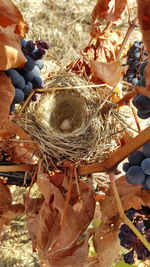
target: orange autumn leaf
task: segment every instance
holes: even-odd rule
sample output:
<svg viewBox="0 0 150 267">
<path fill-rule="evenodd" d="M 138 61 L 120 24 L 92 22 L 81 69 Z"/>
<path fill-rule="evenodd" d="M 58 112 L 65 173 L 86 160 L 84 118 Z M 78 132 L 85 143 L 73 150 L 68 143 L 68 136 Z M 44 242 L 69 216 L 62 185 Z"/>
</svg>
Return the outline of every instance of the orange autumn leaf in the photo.
<svg viewBox="0 0 150 267">
<path fill-rule="evenodd" d="M 92 23 L 93 25 L 96 21 L 97 20 L 101 22 L 101 21 L 106 20 L 109 22 L 118 20 L 125 9 L 127 4 L 127 0 L 97 0 L 97 3 L 92 13 Z"/>
<path fill-rule="evenodd" d="M 15 24 L 11 24 L 13 25 L 10 25 L 5 28 L 4 28 L 0 26 L 0 41 L 1 53 L 0 70 L 6 70 L 12 68 L 16 68 L 21 66 L 25 64 L 26 60 L 26 59 L 21 50 L 20 39 L 18 35 L 18 34 L 15 33 Z"/>
<path fill-rule="evenodd" d="M 0 128 L 1 128 L 4 122 L 8 117 L 10 110 L 10 106 L 12 102 L 15 95 L 15 89 L 12 84 L 10 79 L 5 73 L 0 71 L 0 96 L 1 94 L 0 101 Z"/>
<path fill-rule="evenodd" d="M 23 38 L 28 29 L 28 25 L 25 22 L 21 13 L 11 0 L 1 0 L 0 3 L 0 26 L 4 27 L 4 28 L 10 25 L 14 24 L 15 26 L 15 33 L 19 34 Z"/>
<path fill-rule="evenodd" d="M 94 76 L 98 78 L 104 82 L 105 83 L 111 86 L 115 86 L 117 82 L 118 83 L 122 76 L 123 75 L 121 66 L 119 61 L 107 62 L 90 61 L 90 66 L 93 77 Z"/>
</svg>

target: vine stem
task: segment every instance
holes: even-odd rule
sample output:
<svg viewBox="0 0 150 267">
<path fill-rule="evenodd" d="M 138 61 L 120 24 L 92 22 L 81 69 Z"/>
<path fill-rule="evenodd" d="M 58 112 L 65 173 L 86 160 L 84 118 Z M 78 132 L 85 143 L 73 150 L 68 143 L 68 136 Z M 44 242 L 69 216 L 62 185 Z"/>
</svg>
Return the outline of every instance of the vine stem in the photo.
<svg viewBox="0 0 150 267">
<path fill-rule="evenodd" d="M 130 227 L 130 228 L 134 233 L 140 240 L 143 244 L 148 250 L 149 252 L 150 250 L 150 244 L 138 230 L 132 223 L 125 214 L 123 208 L 120 198 L 116 185 L 113 173 L 111 172 L 109 173 L 109 177 L 111 184 L 112 188 L 116 202 L 118 210 L 120 217 L 121 220 Z"/>
<path fill-rule="evenodd" d="M 126 34 L 121 46 L 117 56 L 117 60 L 119 60 L 126 44 L 131 34 L 135 27 L 137 27 L 137 23 L 138 19 L 136 18 L 132 21 L 131 22 L 129 26 Z"/>
</svg>

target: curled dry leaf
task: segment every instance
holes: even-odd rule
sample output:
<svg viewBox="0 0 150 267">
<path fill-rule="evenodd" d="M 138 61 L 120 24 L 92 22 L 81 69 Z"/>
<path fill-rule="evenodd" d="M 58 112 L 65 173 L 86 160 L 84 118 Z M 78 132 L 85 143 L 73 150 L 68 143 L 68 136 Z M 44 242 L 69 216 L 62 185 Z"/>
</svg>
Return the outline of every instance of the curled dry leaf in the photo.
<svg viewBox="0 0 150 267">
<path fill-rule="evenodd" d="M 28 25 L 25 22 L 21 13 L 11 0 L 1 0 L 0 3 L 0 26 L 2 26 L 4 28 L 10 25 L 14 24 L 15 26 L 15 33 L 19 34 L 20 36 L 24 37 L 24 36 L 28 29 Z"/>
<path fill-rule="evenodd" d="M 29 234 L 31 226 L 32 228 L 32 233 L 31 237 L 34 243 L 34 248 L 37 247 L 40 257 L 45 264 L 46 262 L 46 266 L 58 267 L 65 266 L 84 266 L 84 262 L 88 253 L 88 247 L 87 245 L 88 237 L 83 235 L 83 234 L 94 215 L 95 203 L 94 197 L 92 192 L 87 186 L 82 193 L 82 200 L 78 206 L 78 209 L 74 204 L 69 203 L 67 208 L 67 212 L 62 224 L 61 223 L 63 217 L 65 204 L 65 199 L 63 195 L 59 189 L 50 183 L 46 173 L 39 173 L 38 178 L 38 184 L 39 188 L 45 199 L 38 214 L 34 218 L 29 216 L 28 222 Z M 33 225 L 37 227 L 32 227 Z M 81 239 L 79 243 L 79 238 Z"/>
<path fill-rule="evenodd" d="M 91 71 L 93 75 L 94 76 L 95 76 L 101 80 L 105 83 L 111 86 L 115 86 L 119 81 L 121 78 L 123 74 L 122 73 L 122 69 L 119 61 L 107 62 L 105 62 L 91 61 L 90 64 Z"/>
<path fill-rule="evenodd" d="M 125 9 L 127 4 L 127 0 L 97 0 L 97 3 L 92 13 L 92 25 L 97 20 L 101 21 L 105 20 L 109 21 L 107 22 L 114 21 L 118 20 Z"/>
<path fill-rule="evenodd" d="M 97 256 L 98 262 L 96 266 L 101 267 L 108 267 L 112 266 L 114 262 L 117 258 L 120 250 L 120 243 L 118 237 L 119 226 L 120 224 L 116 218 L 115 222 L 113 219 L 112 223 L 110 219 L 108 222 L 106 222 L 101 224 L 99 228 L 95 230 L 93 242 L 96 253 L 97 251 Z M 111 227 L 111 222 L 113 225 L 112 229 Z"/>
<path fill-rule="evenodd" d="M 0 96 L 1 94 L 0 101 L 0 128 L 1 128 L 4 122 L 8 117 L 10 110 L 10 106 L 12 102 L 15 95 L 15 90 L 13 86 L 9 77 L 7 77 L 5 73 L 0 71 Z"/>
<path fill-rule="evenodd" d="M 150 194 L 139 185 L 131 185 L 126 181 L 124 175 L 116 180 L 116 184 L 118 191 L 124 210 L 127 210 L 131 208 L 138 209 L 136 210 L 141 209 L 142 205 L 145 206 L 149 206 L 150 208 Z M 118 210 L 117 209 L 116 204 L 111 186 L 106 195 L 106 199 L 105 200 L 101 202 L 101 208 L 103 215 L 104 213 L 103 219 L 104 221 L 108 219 L 109 217 L 113 217 L 117 215 L 118 214 Z"/>
<path fill-rule="evenodd" d="M 21 50 L 20 39 L 18 35 L 18 34 L 15 33 L 15 24 L 11 24 L 13 25 L 10 25 L 5 28 L 4 29 L 1 25 L 0 28 L 0 41 L 1 53 L 0 70 L 6 70 L 12 68 L 16 68 L 21 66 L 25 64 L 26 60 Z"/>
</svg>

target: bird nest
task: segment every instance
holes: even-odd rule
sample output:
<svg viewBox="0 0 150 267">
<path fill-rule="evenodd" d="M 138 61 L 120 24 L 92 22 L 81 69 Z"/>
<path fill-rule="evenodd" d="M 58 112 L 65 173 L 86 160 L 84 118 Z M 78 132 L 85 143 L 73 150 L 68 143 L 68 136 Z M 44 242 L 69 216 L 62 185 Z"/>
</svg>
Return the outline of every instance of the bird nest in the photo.
<svg viewBox="0 0 150 267">
<path fill-rule="evenodd" d="M 54 159 L 57 161 L 62 161 L 68 159 L 74 161 L 83 160 L 87 162 L 92 162 L 104 159 L 120 145 L 120 139 L 124 127 L 121 121 L 120 115 L 116 109 L 116 105 L 110 100 L 110 89 L 94 88 L 75 74 L 63 72 L 51 78 L 47 83 L 45 92 L 39 95 L 37 101 L 34 103 L 32 102 L 22 115 L 21 120 L 21 124 L 26 131 L 37 143 L 46 159 Z"/>
</svg>

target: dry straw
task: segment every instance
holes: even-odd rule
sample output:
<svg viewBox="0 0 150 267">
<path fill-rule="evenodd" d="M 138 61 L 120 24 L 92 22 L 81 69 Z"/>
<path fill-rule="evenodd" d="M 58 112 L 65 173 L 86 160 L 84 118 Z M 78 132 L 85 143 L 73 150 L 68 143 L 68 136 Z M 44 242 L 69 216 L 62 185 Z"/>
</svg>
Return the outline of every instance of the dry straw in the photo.
<svg viewBox="0 0 150 267">
<path fill-rule="evenodd" d="M 115 104 L 110 101 L 110 89 L 95 88 L 89 87 L 89 84 L 76 75 L 72 73 L 63 72 L 58 74 L 50 79 L 47 84 L 48 92 L 39 95 L 35 104 L 31 103 L 22 116 L 21 121 L 24 128 L 38 144 L 43 155 L 48 159 L 54 159 L 57 161 L 62 161 L 68 159 L 75 161 L 83 160 L 88 162 L 92 162 L 103 159 L 120 145 L 119 141 L 124 127 L 121 124 L 120 116 L 115 108 Z M 69 124 L 69 128 L 62 127 L 60 126 L 67 121 Z"/>
</svg>

